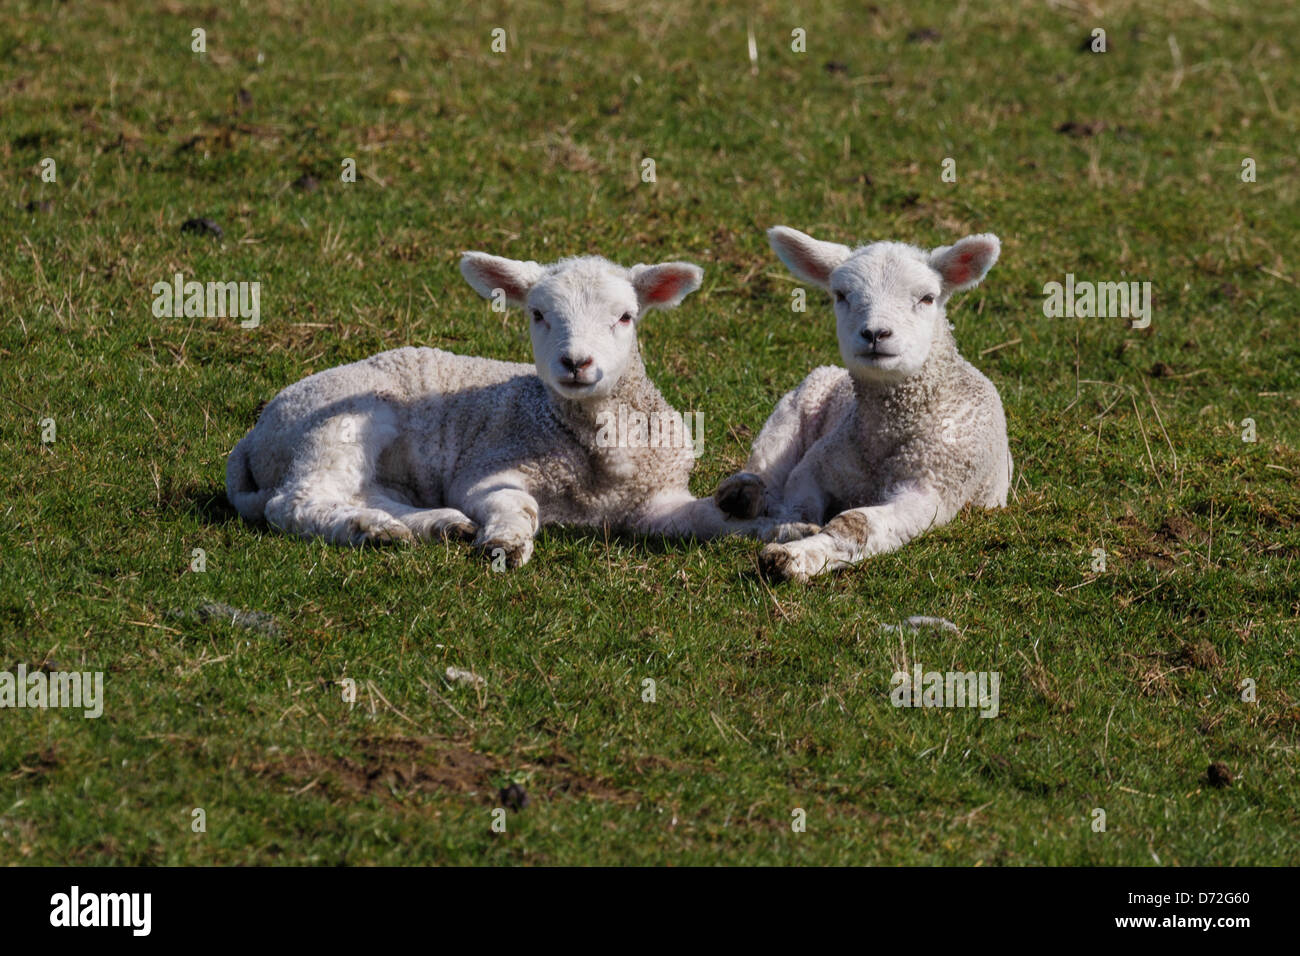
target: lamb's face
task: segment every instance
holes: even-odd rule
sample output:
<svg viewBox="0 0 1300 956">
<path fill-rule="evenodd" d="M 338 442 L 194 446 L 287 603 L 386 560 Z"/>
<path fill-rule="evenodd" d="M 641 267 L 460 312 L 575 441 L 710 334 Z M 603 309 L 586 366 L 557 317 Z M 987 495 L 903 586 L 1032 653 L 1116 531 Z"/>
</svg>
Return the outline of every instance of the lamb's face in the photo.
<svg viewBox="0 0 1300 956">
<path fill-rule="evenodd" d="M 563 398 L 586 402 L 609 397 L 637 354 L 636 326 L 649 309 L 673 307 L 701 283 L 703 271 L 688 263 L 669 263 L 653 266 L 639 265 L 626 269 L 599 257 L 567 259 L 548 267 L 475 253 L 466 253 L 461 261 L 462 272 L 473 287 L 488 299 L 501 294 L 508 303 L 523 307 L 530 324 L 533 353 L 538 375 L 553 393 Z"/>
<path fill-rule="evenodd" d="M 889 383 L 917 374 L 923 367 L 934 343 L 947 323 L 944 306 L 954 292 L 976 286 L 998 258 L 1001 243 L 992 233 L 970 236 L 929 252 L 901 243 L 877 242 L 854 250 L 840 244 L 822 241 L 787 227 L 773 227 L 768 237 L 777 254 L 797 277 L 828 290 L 833 297 L 841 355 L 849 371 L 858 379 Z"/>
<path fill-rule="evenodd" d="M 857 252 L 832 272 L 828 283 L 834 302 L 840 351 L 846 367 L 855 377 L 882 382 L 898 381 L 917 373 L 924 364 L 941 323 L 947 322 L 940 302 L 942 279 L 920 254 L 908 247 L 879 242 Z"/>
<path fill-rule="evenodd" d="M 635 328 L 641 309 L 626 270 L 598 260 L 581 260 L 544 276 L 528 292 L 524 306 L 530 325 L 534 358 L 540 378 L 556 393 L 567 398 L 583 399 L 607 396 L 619 381 L 637 349 Z"/>
</svg>

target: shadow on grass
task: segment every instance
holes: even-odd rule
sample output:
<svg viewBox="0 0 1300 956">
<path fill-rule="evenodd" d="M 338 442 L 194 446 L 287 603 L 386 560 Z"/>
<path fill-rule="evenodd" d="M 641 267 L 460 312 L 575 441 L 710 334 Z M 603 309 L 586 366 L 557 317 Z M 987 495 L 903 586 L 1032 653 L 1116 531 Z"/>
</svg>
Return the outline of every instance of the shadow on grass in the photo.
<svg viewBox="0 0 1300 956">
<path fill-rule="evenodd" d="M 674 554 L 685 554 L 696 549 L 708 549 L 714 542 L 688 537 L 680 537 L 609 530 L 598 527 L 551 525 L 540 528 L 535 541 L 538 547 L 548 544 L 568 544 L 587 543 L 603 549 L 607 546 L 641 550 L 655 555 Z M 761 544 L 754 539 L 755 546 Z"/>
<path fill-rule="evenodd" d="M 176 490 L 167 501 L 168 509 L 192 515 L 210 525 L 222 525 L 241 520 L 238 513 L 228 499 L 223 486 L 192 486 Z"/>
</svg>

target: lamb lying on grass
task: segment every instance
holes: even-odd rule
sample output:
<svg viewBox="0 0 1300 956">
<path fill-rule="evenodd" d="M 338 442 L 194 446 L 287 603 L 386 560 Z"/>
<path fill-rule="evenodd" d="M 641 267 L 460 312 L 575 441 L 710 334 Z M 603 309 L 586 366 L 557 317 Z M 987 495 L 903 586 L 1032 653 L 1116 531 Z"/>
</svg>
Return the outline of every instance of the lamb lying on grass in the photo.
<svg viewBox="0 0 1300 956">
<path fill-rule="evenodd" d="M 948 523 L 968 502 L 983 507 L 1005 507 L 1012 471 L 1003 408 L 995 386 L 959 355 L 943 306 L 954 292 L 976 286 L 997 260 L 1001 243 L 991 234 L 971 236 L 929 252 L 901 243 L 878 242 L 855 249 L 816 239 L 792 229 L 777 226 L 768 233 L 773 249 L 797 277 L 832 292 L 841 354 L 847 368 L 820 367 L 780 401 L 755 442 L 746 469 L 721 483 L 714 495 L 723 511 L 743 519 L 767 515 L 781 522 L 826 523 L 819 533 L 790 543 L 767 545 L 760 554 L 760 568 L 772 579 L 801 579 L 857 563 L 870 555 L 894 550 L 928 528 Z"/>
<path fill-rule="evenodd" d="M 535 366 L 462 356 L 430 348 L 401 348 L 316 374 L 285 389 L 267 405 L 256 425 L 231 453 L 227 468 L 227 494 L 240 515 L 304 537 L 318 536 L 342 545 L 453 538 L 470 539 L 489 557 L 515 567 L 528 561 L 540 523 L 603 526 L 634 532 L 706 538 L 729 533 L 760 534 L 774 540 L 806 533 L 809 528 L 779 528 L 773 520 L 730 520 L 710 498 L 695 500 L 686 486 L 695 457 L 683 421 L 649 380 L 639 354 L 635 329 L 649 309 L 674 307 L 701 283 L 702 269 L 683 262 L 625 269 L 598 257 L 568 259 L 547 267 L 471 252 L 460 261 L 463 275 L 481 295 L 524 307 L 530 321 Z M 620 440 L 607 425 L 622 407 L 673 426 L 681 442 Z"/>
</svg>

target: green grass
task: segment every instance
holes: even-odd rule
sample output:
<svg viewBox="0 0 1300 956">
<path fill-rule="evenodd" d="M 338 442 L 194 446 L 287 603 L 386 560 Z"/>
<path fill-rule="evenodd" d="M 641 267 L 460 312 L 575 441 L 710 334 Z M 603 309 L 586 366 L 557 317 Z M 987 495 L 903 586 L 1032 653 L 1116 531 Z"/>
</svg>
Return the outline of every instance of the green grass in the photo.
<svg viewBox="0 0 1300 956">
<path fill-rule="evenodd" d="M 1300 364 L 1295 137 L 1300 11 L 1293 3 L 1106 4 L 1104 17 L 1041 4 L 876 3 L 868 13 L 768 2 L 708 11 L 688 2 L 463 5 L 416 2 L 131 5 L 16 1 L 0 23 L 1 234 L 0 665 L 105 671 L 105 715 L 0 710 L 0 861 L 26 863 L 1295 864 L 1300 733 Z M 837 361 L 833 321 L 821 295 L 791 313 L 792 282 L 767 248 L 762 230 L 781 222 L 845 243 L 884 237 L 937 246 L 970 232 L 996 231 L 1005 247 L 989 279 L 949 310 L 963 350 L 1002 390 L 1018 472 L 1008 509 L 970 515 L 850 572 L 774 591 L 755 576 L 755 544 L 637 541 L 593 531 L 545 530 L 528 567 L 498 575 L 464 546 L 345 551 L 243 524 L 223 501 L 224 458 L 267 398 L 308 373 L 409 343 L 526 361 L 523 317 L 491 313 L 454 267 L 465 247 L 538 260 L 598 252 L 627 263 L 685 257 L 707 268 L 703 290 L 641 331 L 649 372 L 678 409 L 704 412 L 706 445 L 692 485 L 702 495 L 739 464 L 776 400 L 814 365 Z M 889 679 L 900 661 L 1002 673 L 1002 715 L 891 707 Z M 1046 319 L 1041 286 L 1070 272 L 1082 279 L 1152 281 L 1156 315 L 1145 332 L 1116 319 Z M 233 319 L 154 319 L 150 287 L 180 271 L 189 279 L 262 282 L 262 327 L 246 332 Z M 178 616 L 208 599 L 275 615 L 278 637 Z M 949 617 L 962 633 L 884 634 L 880 625 L 914 613 Z M 531 803 L 492 834 L 496 789 L 516 779 Z M 195 215 L 221 223 L 224 241 L 179 234 Z M 449 664 L 485 675 L 486 690 L 443 682 Z M 1109 31 L 1106 55 L 1078 50 L 1094 25 Z M 1230 768 L 1230 787 L 1207 785 L 1210 762 Z M 190 30 L 207 28 L 207 54 L 190 52 Z M 357 159 L 358 182 L 340 182 L 342 157 Z M 790 52 L 792 28 L 807 29 L 807 54 Z M 508 29 L 508 52 L 489 51 L 495 26 Z M 39 162 L 56 159 L 58 183 L 41 183 Z M 1243 157 L 1258 162 L 1258 182 L 1240 181 Z M 188 571 L 193 548 L 207 551 L 206 573 Z M 639 180 L 642 158 L 656 160 L 657 183 Z M 356 706 L 342 702 L 341 679 L 357 681 Z M 940 180 L 943 158 L 956 159 L 957 184 Z M 304 172 L 321 181 L 314 193 L 290 186 Z M 40 443 L 44 417 L 57 421 L 55 444 Z M 1240 701 L 1242 679 L 1257 681 L 1257 702 Z M 791 832 L 793 809 L 807 810 L 807 832 Z"/>
</svg>

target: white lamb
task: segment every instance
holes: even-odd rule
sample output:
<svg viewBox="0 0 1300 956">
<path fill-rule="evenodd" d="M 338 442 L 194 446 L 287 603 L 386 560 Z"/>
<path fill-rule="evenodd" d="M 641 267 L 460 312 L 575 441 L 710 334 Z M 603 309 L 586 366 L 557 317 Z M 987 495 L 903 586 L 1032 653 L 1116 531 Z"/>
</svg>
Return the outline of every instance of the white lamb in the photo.
<svg viewBox="0 0 1300 956">
<path fill-rule="evenodd" d="M 800 580 L 857 563 L 870 555 L 894 550 L 927 529 L 948 523 L 964 505 L 1005 507 L 1013 468 L 1001 401 L 995 386 L 959 354 L 943 307 L 954 292 L 976 286 L 999 257 L 1000 242 L 993 234 L 974 235 L 929 252 L 902 243 L 878 242 L 856 248 L 817 240 L 793 229 L 777 226 L 768 232 L 773 249 L 797 278 L 828 290 L 833 295 L 841 355 L 847 368 L 820 367 L 780 401 L 755 442 L 745 469 L 721 483 L 714 495 L 722 509 L 738 518 L 773 517 L 780 522 L 826 523 L 820 532 L 800 540 L 767 545 L 760 554 L 760 567 L 770 578 Z"/>
<path fill-rule="evenodd" d="M 241 515 L 297 535 L 353 545 L 432 539 L 470 539 L 488 556 L 514 568 L 528 561 L 539 524 L 566 523 L 652 534 L 710 537 L 730 533 L 765 534 L 770 540 L 805 533 L 808 529 L 779 529 L 771 519 L 736 521 L 723 514 L 711 498 L 694 499 L 686 486 L 695 458 L 681 418 L 648 379 L 637 345 L 636 328 L 649 309 L 673 307 L 700 285 L 703 270 L 686 262 L 624 268 L 598 257 L 569 259 L 547 266 L 470 252 L 461 259 L 461 273 L 481 295 L 523 307 L 529 316 L 535 366 L 469 357 L 429 348 L 401 348 L 313 375 L 281 391 L 230 454 L 227 469 L 227 495 Z M 607 425 L 622 407 L 661 422 L 659 436 L 618 434 Z"/>
</svg>

